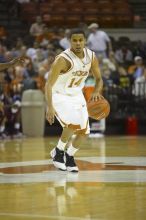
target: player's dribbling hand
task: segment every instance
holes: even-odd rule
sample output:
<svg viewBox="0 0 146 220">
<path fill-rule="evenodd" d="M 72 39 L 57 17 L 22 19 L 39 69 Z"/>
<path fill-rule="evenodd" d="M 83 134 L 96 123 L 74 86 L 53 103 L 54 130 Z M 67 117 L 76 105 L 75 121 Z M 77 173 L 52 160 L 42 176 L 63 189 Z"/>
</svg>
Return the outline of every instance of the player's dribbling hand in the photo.
<svg viewBox="0 0 146 220">
<path fill-rule="evenodd" d="M 91 97 L 89 101 L 97 101 L 103 99 L 103 96 L 98 92 L 93 92 Z"/>
<path fill-rule="evenodd" d="M 55 111 L 53 107 L 48 107 L 47 111 L 46 112 L 46 118 L 48 121 L 51 126 L 54 122 L 55 118 Z"/>
</svg>

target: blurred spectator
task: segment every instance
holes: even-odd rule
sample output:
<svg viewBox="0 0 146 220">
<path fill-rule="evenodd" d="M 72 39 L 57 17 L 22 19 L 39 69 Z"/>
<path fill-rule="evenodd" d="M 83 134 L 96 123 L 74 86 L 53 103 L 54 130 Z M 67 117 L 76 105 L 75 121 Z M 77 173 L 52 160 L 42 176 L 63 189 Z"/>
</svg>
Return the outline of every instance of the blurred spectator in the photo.
<svg viewBox="0 0 146 220">
<path fill-rule="evenodd" d="M 137 77 L 134 84 L 133 93 L 137 96 L 143 97 L 146 98 L 146 67 L 144 67 L 143 71 L 141 76 Z"/>
<path fill-rule="evenodd" d="M 0 63 L 0 71 L 3 71 L 11 67 L 15 67 L 14 66 L 22 64 L 24 61 L 25 60 L 21 57 L 17 57 L 13 59 L 10 61 L 8 60 L 10 59 L 12 54 L 8 52 L 7 53 L 8 56 L 7 59 L 5 55 L 6 62 L 7 60 L 10 62 Z"/>
<path fill-rule="evenodd" d="M 104 87 L 108 87 L 113 86 L 115 85 L 114 78 L 112 76 L 110 69 L 109 70 L 108 66 L 104 66 L 102 69 L 102 78 L 104 83 Z"/>
<path fill-rule="evenodd" d="M 56 56 L 59 55 L 62 51 L 62 49 L 61 48 L 57 48 L 55 52 L 56 52 Z"/>
<path fill-rule="evenodd" d="M 31 58 L 32 61 L 36 58 L 37 54 L 37 50 L 39 47 L 39 43 L 35 41 L 34 41 L 33 45 L 29 45 L 31 46 L 27 49 L 26 55 Z"/>
<path fill-rule="evenodd" d="M 32 24 L 30 28 L 30 32 L 31 36 L 35 37 L 35 38 L 42 35 L 43 31 L 43 29 L 45 25 L 42 20 L 42 17 L 41 16 L 37 16 L 36 18 L 36 22 Z"/>
<path fill-rule="evenodd" d="M 11 45 L 13 46 L 11 50 L 13 58 L 14 57 L 21 56 L 20 51 L 21 49 L 24 45 L 23 39 L 20 37 L 19 36 L 16 40 L 16 44 L 15 45 Z"/>
<path fill-rule="evenodd" d="M 19 51 L 19 56 L 23 57 L 25 61 L 23 65 L 25 66 L 26 65 L 30 63 L 32 64 L 31 56 L 30 58 L 27 54 L 27 47 L 25 45 L 21 47 Z"/>
<path fill-rule="evenodd" d="M 129 66 L 128 71 L 128 73 L 133 75 L 134 79 L 135 79 L 141 76 L 143 72 L 144 66 L 142 57 L 138 56 L 137 55 L 134 59 L 134 65 Z"/>
<path fill-rule="evenodd" d="M 133 57 L 139 56 L 143 58 L 143 60 L 146 59 L 146 51 L 144 47 L 144 44 L 140 41 L 133 43 Z"/>
<path fill-rule="evenodd" d="M 46 25 L 45 27 L 44 25 L 42 34 L 36 37 L 36 41 L 40 44 L 41 47 L 47 47 L 47 46 L 54 37 L 54 33 L 51 31 L 49 29 Z"/>
<path fill-rule="evenodd" d="M 7 33 L 6 29 L 2 26 L 0 26 L 0 39 L 6 39 L 7 35 Z"/>
<path fill-rule="evenodd" d="M 40 66 L 39 71 L 38 77 L 36 78 L 37 88 L 43 91 L 44 93 L 44 89 L 46 81 L 46 80 L 48 77 L 49 71 L 52 64 L 55 58 L 56 52 L 55 54 L 52 50 L 52 52 L 49 52 L 48 58 L 44 60 Z"/>
<path fill-rule="evenodd" d="M 0 99 L 0 138 L 6 138 L 8 134 L 9 135 L 15 135 L 20 133 L 20 111 L 21 101 L 17 99 L 5 94 L 1 92 Z"/>
<path fill-rule="evenodd" d="M 12 51 L 6 51 L 4 55 L 6 62 L 8 62 L 12 60 L 13 59 L 13 55 Z"/>
<path fill-rule="evenodd" d="M 42 19 L 44 23 L 48 26 L 49 26 L 51 21 L 51 17 L 50 14 L 46 13 L 48 14 L 44 13 L 42 16 Z"/>
<path fill-rule="evenodd" d="M 53 34 L 52 38 L 50 42 L 56 49 L 58 48 L 62 48 L 61 47 L 59 43 L 59 42 L 64 36 L 64 29 L 62 28 L 59 29 L 55 28 L 53 29 L 54 35 Z"/>
<path fill-rule="evenodd" d="M 21 79 L 21 85 L 22 91 L 29 89 L 36 89 L 35 76 L 36 78 L 37 74 L 34 69 L 33 66 L 33 62 L 29 62 L 30 61 L 28 60 L 27 60 L 28 62 L 26 62 L 24 63 L 26 64 L 21 67 L 17 67 L 17 72 L 16 72 Z M 19 72 L 20 70 L 20 74 Z"/>
<path fill-rule="evenodd" d="M 33 63 L 31 62 L 27 63 L 24 67 L 23 72 L 23 76 L 24 78 L 31 77 L 32 78 L 36 76 L 37 74 L 34 69 L 33 67 Z"/>
<path fill-rule="evenodd" d="M 28 76 L 25 77 L 22 82 L 23 86 L 22 90 L 24 91 L 30 89 L 37 89 L 36 83 L 35 80 L 28 75 Z"/>
<path fill-rule="evenodd" d="M 11 95 L 12 90 L 11 89 L 11 83 L 14 78 L 14 69 L 12 68 L 8 68 L 6 71 L 1 73 L 0 75 L 3 75 L 3 79 L 0 80 L 2 80 L 1 83 L 2 85 L 3 83 L 3 94 L 6 95 Z"/>
<path fill-rule="evenodd" d="M 7 50 L 7 48 L 0 43 L 0 63 L 6 62 L 5 57 L 4 55 Z"/>
<path fill-rule="evenodd" d="M 103 56 L 101 55 L 98 56 L 99 65 L 103 80 L 105 88 L 112 86 L 110 87 L 116 87 L 116 83 L 117 85 L 119 80 L 119 75 L 117 71 L 117 67 L 113 62 L 113 61 L 108 58 L 103 58 Z"/>
<path fill-rule="evenodd" d="M 108 56 L 109 59 L 110 67 L 112 71 L 115 71 L 117 69 L 118 65 L 118 63 L 115 57 L 115 52 L 114 51 L 110 51 L 109 54 L 109 58 Z"/>
<path fill-rule="evenodd" d="M 115 58 L 114 52 L 111 51 L 109 54 L 109 58 L 103 58 L 102 61 L 103 65 L 107 65 L 111 72 L 117 71 L 116 70 L 118 65 Z"/>
<path fill-rule="evenodd" d="M 18 50 L 19 51 L 22 47 L 23 45 L 24 47 L 24 43 L 22 38 L 20 37 L 19 36 L 16 40 L 16 47 L 15 45 L 17 51 Z"/>
<path fill-rule="evenodd" d="M 11 92 L 14 92 L 12 93 L 19 91 L 17 92 L 21 92 L 22 90 L 22 83 L 24 76 L 24 67 L 22 66 L 18 66 L 14 68 L 12 73 L 10 74 L 13 74 L 13 78 L 11 80 Z"/>
<path fill-rule="evenodd" d="M 48 72 L 49 72 L 51 66 L 55 58 L 56 54 L 55 52 L 51 51 L 50 51 L 48 55 L 48 58 L 44 60 L 41 64 L 39 69 L 39 73 L 40 75 L 44 75 L 45 78 L 45 74 Z"/>
<path fill-rule="evenodd" d="M 38 50 L 37 48 L 36 55 L 33 60 L 33 67 L 34 71 L 38 73 L 40 67 L 45 58 L 45 54 L 43 49 L 39 48 Z"/>
<path fill-rule="evenodd" d="M 103 32 L 105 31 L 99 30 L 99 25 L 97 23 L 93 23 L 88 26 L 90 27 L 88 27 L 91 33 L 89 35 L 87 39 L 87 45 L 90 49 L 94 51 L 97 57 L 101 54 L 104 58 L 107 57 L 107 50 L 110 51 L 112 50 L 112 46 L 111 41 L 107 34 L 107 33 Z"/>
<path fill-rule="evenodd" d="M 19 100 L 15 100 L 11 99 L 11 103 L 10 101 L 9 105 L 5 106 L 5 110 L 6 120 L 7 120 L 6 122 L 7 128 L 6 130 L 8 135 L 16 137 L 21 137 L 22 135 L 20 131 L 21 127 L 21 123 L 20 122 L 21 120 L 20 116 L 21 116 L 20 112 L 21 108 L 21 101 Z"/>
<path fill-rule="evenodd" d="M 82 29 L 84 32 L 86 36 L 86 38 L 87 38 L 90 32 L 87 24 L 83 22 L 80 22 L 79 25 L 79 29 Z"/>
<path fill-rule="evenodd" d="M 69 48 L 70 46 L 70 36 L 69 38 L 70 34 L 70 29 L 66 29 L 65 32 L 65 36 L 61 39 L 60 39 L 59 43 L 61 47 L 65 50 Z"/>
<path fill-rule="evenodd" d="M 118 69 L 119 76 L 119 80 L 118 84 L 120 88 L 124 89 L 128 89 L 132 87 L 131 86 L 133 83 L 133 77 L 132 79 L 131 75 L 128 74 L 126 70 L 123 66 L 119 66 Z"/>
<path fill-rule="evenodd" d="M 132 52 L 128 49 L 126 45 L 122 45 L 121 48 L 116 50 L 115 53 L 115 57 L 118 63 L 121 64 L 128 64 L 133 61 L 133 57 Z"/>
</svg>

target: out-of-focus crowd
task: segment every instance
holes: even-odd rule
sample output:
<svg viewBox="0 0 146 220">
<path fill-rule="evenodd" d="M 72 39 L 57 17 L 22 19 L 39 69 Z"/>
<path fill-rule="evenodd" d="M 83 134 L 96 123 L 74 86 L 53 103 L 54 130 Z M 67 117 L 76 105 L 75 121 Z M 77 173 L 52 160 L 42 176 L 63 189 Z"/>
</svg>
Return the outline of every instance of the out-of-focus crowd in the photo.
<svg viewBox="0 0 146 220">
<path fill-rule="evenodd" d="M 0 27 L 0 63 L 8 62 L 18 56 L 22 56 L 25 61 L 24 63 L 7 69 L 7 70 L 0 72 L 0 137 L 4 138 L 8 136 L 21 136 L 21 122 L 20 113 L 22 92 L 28 89 L 41 89 L 44 93 L 44 85 L 52 63 L 57 55 L 62 51 L 70 47 L 70 43 L 69 39 L 70 29 L 62 29 L 64 28 L 50 30 L 48 26 L 43 22 L 41 16 L 36 16 L 36 22 L 31 25 L 28 35 L 27 41 L 21 37 L 18 36 L 15 40 L 11 41 L 6 30 L 2 27 Z M 133 42 L 132 43 L 128 37 L 121 37 L 117 42 L 114 38 L 110 38 L 107 33 L 100 29 L 97 23 L 93 23 L 88 26 L 81 22 L 78 27 L 83 29 L 87 37 L 87 44 L 86 46 L 93 50 L 98 58 L 101 72 L 104 83 L 104 88 L 113 87 L 128 88 L 141 82 L 146 82 L 146 69 L 145 65 L 146 57 L 146 43 L 139 41 Z M 144 93 L 146 96 L 146 85 L 144 90 L 140 91 L 139 88 L 134 90 L 136 96 L 140 92 Z"/>
</svg>

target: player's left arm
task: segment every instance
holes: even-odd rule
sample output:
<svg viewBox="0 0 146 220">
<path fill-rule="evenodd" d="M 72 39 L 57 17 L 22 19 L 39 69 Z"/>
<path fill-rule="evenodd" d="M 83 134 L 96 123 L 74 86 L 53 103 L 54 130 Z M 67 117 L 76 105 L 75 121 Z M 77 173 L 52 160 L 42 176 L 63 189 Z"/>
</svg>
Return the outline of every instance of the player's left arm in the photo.
<svg viewBox="0 0 146 220">
<path fill-rule="evenodd" d="M 95 88 L 92 94 L 91 99 L 92 100 L 97 101 L 95 100 L 101 99 L 103 98 L 101 94 L 103 86 L 103 81 L 101 75 L 100 69 L 99 68 L 99 64 L 97 59 L 95 55 L 94 57 L 91 64 L 91 71 L 94 77 L 96 82 L 95 84 Z"/>
</svg>

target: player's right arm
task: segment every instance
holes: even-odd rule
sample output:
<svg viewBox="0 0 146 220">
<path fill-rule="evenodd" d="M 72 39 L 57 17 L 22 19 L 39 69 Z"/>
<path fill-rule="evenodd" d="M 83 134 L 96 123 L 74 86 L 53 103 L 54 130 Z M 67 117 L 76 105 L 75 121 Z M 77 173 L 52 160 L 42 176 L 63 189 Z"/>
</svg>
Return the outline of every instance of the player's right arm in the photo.
<svg viewBox="0 0 146 220">
<path fill-rule="evenodd" d="M 57 80 L 60 74 L 65 72 L 69 69 L 68 62 L 62 57 L 58 57 L 53 63 L 49 72 L 48 78 L 45 87 L 45 95 L 48 107 L 47 105 L 47 108 L 46 117 L 49 123 L 52 124 L 54 123 L 55 113 L 55 111 L 53 107 L 52 96 L 52 90 L 53 86 Z"/>
</svg>

